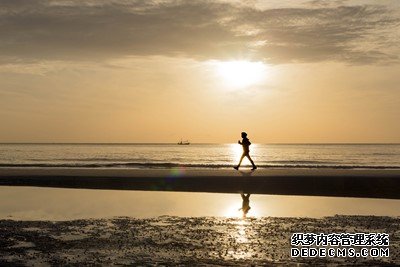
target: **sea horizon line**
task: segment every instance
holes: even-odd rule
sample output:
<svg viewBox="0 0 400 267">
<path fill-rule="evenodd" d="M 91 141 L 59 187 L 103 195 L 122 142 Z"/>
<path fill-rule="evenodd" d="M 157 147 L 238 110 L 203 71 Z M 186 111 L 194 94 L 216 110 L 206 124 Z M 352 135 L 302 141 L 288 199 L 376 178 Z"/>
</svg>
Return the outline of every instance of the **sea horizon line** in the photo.
<svg viewBox="0 0 400 267">
<path fill-rule="evenodd" d="M 178 145 L 178 142 L 0 142 L 0 145 Z M 400 142 L 292 142 L 294 143 L 286 142 L 257 143 L 255 142 L 252 144 L 259 145 L 400 145 Z M 236 142 L 228 143 L 221 142 L 221 143 L 217 142 L 213 143 L 209 142 L 190 142 L 190 145 L 217 145 L 232 144 L 236 144 Z"/>
</svg>

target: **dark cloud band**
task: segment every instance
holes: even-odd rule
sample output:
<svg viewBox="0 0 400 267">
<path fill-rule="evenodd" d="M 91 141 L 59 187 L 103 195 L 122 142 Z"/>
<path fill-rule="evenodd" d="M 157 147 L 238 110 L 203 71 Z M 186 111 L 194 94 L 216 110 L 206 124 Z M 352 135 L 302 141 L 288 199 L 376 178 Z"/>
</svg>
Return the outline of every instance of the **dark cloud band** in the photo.
<svg viewBox="0 0 400 267">
<path fill-rule="evenodd" d="M 398 32 L 399 20 L 392 14 L 399 11 L 383 6 L 312 6 L 308 5 L 303 8 L 286 8 L 261 10 L 248 6 L 209 1 L 179 1 L 157 2 L 139 0 L 133 1 L 44 1 L 2 0 L 0 4 L 0 62 L 29 62 L 37 60 L 104 60 L 117 57 L 154 55 L 181 56 L 199 59 L 224 59 L 244 56 L 257 60 L 264 60 L 274 63 L 340 61 L 355 64 L 389 63 L 398 62 L 395 42 L 399 37 Z"/>
</svg>

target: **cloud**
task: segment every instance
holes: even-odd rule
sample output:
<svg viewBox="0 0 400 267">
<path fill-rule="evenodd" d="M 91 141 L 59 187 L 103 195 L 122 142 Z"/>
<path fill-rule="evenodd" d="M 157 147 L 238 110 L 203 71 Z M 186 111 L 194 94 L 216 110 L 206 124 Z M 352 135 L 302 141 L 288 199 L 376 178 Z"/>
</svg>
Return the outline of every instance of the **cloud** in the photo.
<svg viewBox="0 0 400 267">
<path fill-rule="evenodd" d="M 259 9 L 252 6 L 229 2 L 203 1 L 146 1 L 142 0 L 126 1 L 89 1 L 1 0 L 0 5 L 0 64 L 54 60 L 83 61 L 102 61 L 120 57 L 156 55 L 193 58 L 199 60 L 246 57 L 256 60 L 263 60 L 273 63 L 336 61 L 346 62 L 352 64 L 370 64 L 399 62 L 397 44 L 400 32 L 395 28 L 400 24 L 392 7 L 385 6 L 367 5 L 362 6 L 322 5 L 312 6 L 308 3 L 302 8 Z"/>
</svg>

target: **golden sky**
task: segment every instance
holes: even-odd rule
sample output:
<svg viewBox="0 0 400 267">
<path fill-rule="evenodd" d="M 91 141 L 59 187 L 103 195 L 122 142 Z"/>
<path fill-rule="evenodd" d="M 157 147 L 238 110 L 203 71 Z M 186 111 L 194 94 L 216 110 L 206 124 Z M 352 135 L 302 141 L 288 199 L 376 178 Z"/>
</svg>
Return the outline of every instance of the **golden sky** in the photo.
<svg viewBox="0 0 400 267">
<path fill-rule="evenodd" d="M 247 131 L 253 143 L 400 142 L 400 18 L 400 1 L 177 1 L 86 1 L 57 1 L 33 0 L 29 1 L 0 1 L 0 142 L 176 142 L 182 138 L 197 142 L 236 142 L 241 131 Z"/>
</svg>

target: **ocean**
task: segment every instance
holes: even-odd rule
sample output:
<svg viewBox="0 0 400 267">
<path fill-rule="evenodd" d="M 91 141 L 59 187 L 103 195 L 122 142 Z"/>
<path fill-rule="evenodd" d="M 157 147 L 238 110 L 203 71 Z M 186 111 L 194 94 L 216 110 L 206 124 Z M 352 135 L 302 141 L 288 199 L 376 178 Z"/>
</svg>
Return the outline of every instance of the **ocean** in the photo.
<svg viewBox="0 0 400 267">
<path fill-rule="evenodd" d="M 35 167 L 42 168 L 46 167 L 79 168 L 132 168 L 137 169 L 160 168 L 230 168 L 238 163 L 242 150 L 239 144 L 192 144 L 188 145 L 166 144 L 0 144 L 0 167 Z M 400 144 L 252 144 L 250 148 L 250 154 L 256 164 L 260 168 L 327 168 L 360 169 L 400 169 Z M 243 166 L 251 166 L 246 157 L 243 161 Z"/>
</svg>

